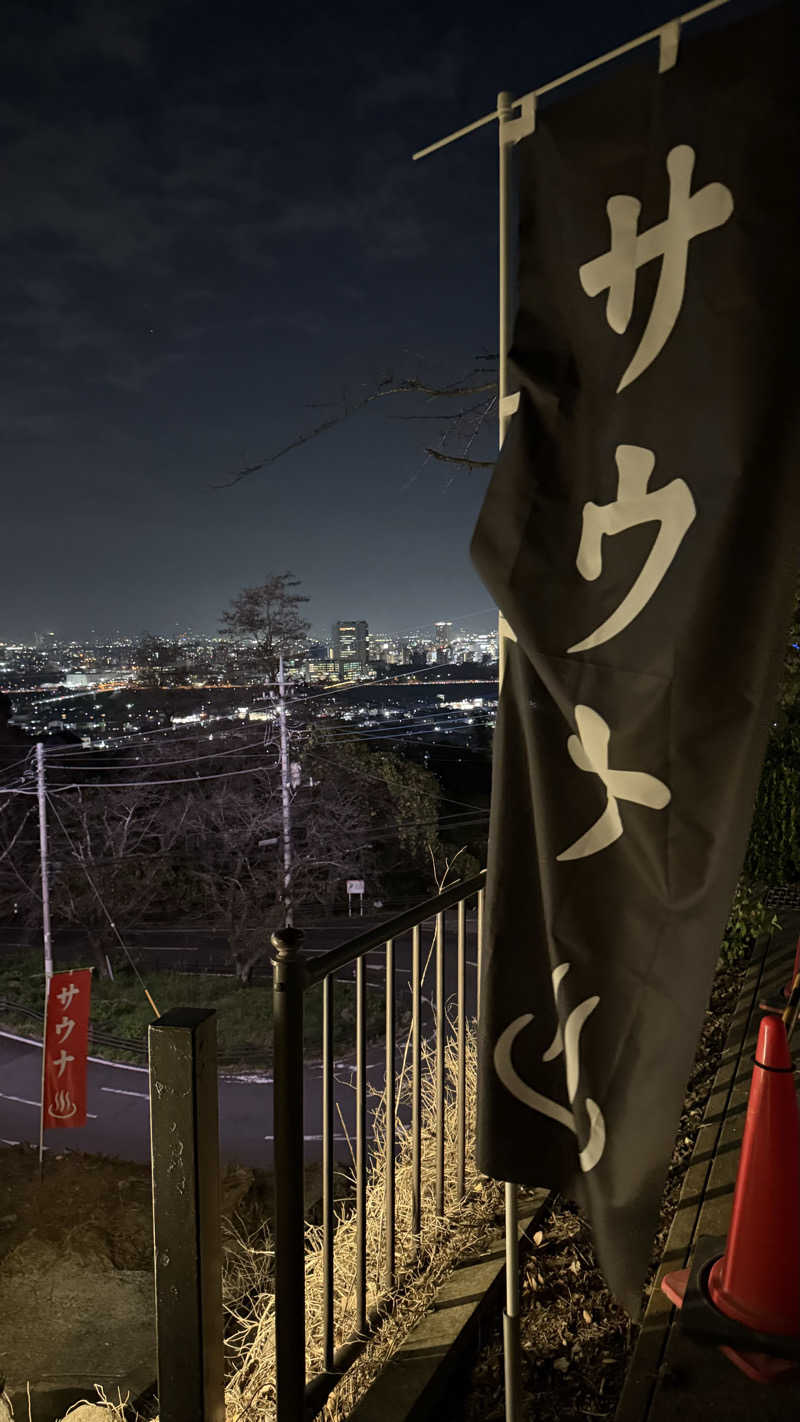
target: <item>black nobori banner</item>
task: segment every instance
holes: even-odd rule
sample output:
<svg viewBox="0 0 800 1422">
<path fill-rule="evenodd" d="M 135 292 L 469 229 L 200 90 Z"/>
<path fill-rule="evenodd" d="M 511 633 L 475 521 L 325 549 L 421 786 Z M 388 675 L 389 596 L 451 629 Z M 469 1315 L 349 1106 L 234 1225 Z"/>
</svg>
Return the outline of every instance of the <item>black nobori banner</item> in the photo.
<svg viewBox="0 0 800 1422">
<path fill-rule="evenodd" d="M 799 199 L 797 14 L 789 4 L 700 36 L 685 30 L 674 67 L 659 75 L 651 55 L 538 114 L 535 131 L 518 146 L 520 205 L 519 306 L 510 361 L 521 396 L 479 518 L 471 549 L 477 568 L 509 623 L 496 733 L 480 1039 L 479 1156 L 482 1169 L 501 1178 L 559 1188 L 584 1202 L 609 1285 L 637 1314 L 663 1181 L 724 927 L 744 853 L 800 556 L 800 427 L 797 393 Z"/>
</svg>

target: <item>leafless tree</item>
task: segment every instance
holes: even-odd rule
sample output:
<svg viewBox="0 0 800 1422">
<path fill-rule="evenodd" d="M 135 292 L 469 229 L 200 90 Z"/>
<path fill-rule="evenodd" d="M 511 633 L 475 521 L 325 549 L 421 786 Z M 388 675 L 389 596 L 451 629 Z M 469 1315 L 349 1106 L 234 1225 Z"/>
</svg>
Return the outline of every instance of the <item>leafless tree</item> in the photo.
<svg viewBox="0 0 800 1422">
<path fill-rule="evenodd" d="M 116 952 L 128 928 L 146 918 L 200 923 L 227 936 L 239 981 L 247 985 L 257 962 L 269 951 L 270 932 L 283 920 L 281 784 L 274 745 L 252 743 L 252 729 L 244 727 L 211 751 L 206 741 L 133 748 L 104 759 L 79 760 L 80 780 L 73 767 L 53 765 L 49 775 L 48 821 L 50 834 L 51 906 L 55 930 L 66 925 L 85 932 L 93 962 L 103 976 L 107 973 L 106 953 Z M 438 789 L 434 777 L 392 753 L 372 751 L 349 735 L 330 734 L 309 723 L 299 731 L 293 754 L 301 764 L 300 783 L 293 789 L 293 901 L 303 911 L 331 911 L 343 902 L 346 878 L 368 878 L 373 893 L 380 893 L 382 876 L 415 865 L 418 874 L 437 840 Z M 0 817 L 0 910 L 18 906 L 20 923 L 41 923 L 36 799 L 19 796 L 12 813 Z"/>
<path fill-rule="evenodd" d="M 0 798 L 0 917 L 26 924 L 36 912 L 36 906 L 41 904 L 37 871 L 38 832 L 35 802 L 21 796 Z"/>
<path fill-rule="evenodd" d="M 246 986 L 256 963 L 268 953 L 271 932 L 283 920 L 278 850 L 281 821 L 280 787 L 276 773 L 266 769 L 238 781 L 223 778 L 213 783 L 207 791 L 193 795 L 187 830 L 187 848 L 193 901 L 198 907 L 205 925 L 226 934 L 238 978 Z"/>
<path fill-rule="evenodd" d="M 222 614 L 222 630 L 235 636 L 249 639 L 252 646 L 252 658 L 256 666 L 263 670 L 268 681 L 275 681 L 280 657 L 291 659 L 301 654 L 304 649 L 310 624 L 301 614 L 300 607 L 308 598 L 294 591 L 301 583 L 289 572 L 267 577 L 262 585 L 246 588 L 234 598 L 231 608 Z"/>
<path fill-rule="evenodd" d="M 54 921 L 85 931 L 91 956 L 101 975 L 107 975 L 106 952 L 119 947 L 114 925 L 124 926 L 145 916 L 156 905 L 180 909 L 186 894 L 185 875 L 181 873 L 180 854 L 191 797 L 184 795 L 164 796 L 163 787 L 144 784 L 107 788 L 78 788 L 51 796 L 48 809 L 50 849 L 50 890 Z"/>
</svg>

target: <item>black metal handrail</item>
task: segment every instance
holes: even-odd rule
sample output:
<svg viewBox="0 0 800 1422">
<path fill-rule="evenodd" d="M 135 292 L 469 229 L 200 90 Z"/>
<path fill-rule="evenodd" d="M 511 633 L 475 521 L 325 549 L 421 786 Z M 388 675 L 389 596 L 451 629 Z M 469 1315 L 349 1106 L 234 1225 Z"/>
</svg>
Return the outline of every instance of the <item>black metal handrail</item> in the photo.
<svg viewBox="0 0 800 1422">
<path fill-rule="evenodd" d="M 305 965 L 304 987 L 312 986 L 343 967 L 348 966 L 367 953 L 410 930 L 485 887 L 486 871 L 482 869 L 479 874 L 467 880 L 459 881 L 443 892 L 405 912 L 387 920 L 321 955 Z"/>
<path fill-rule="evenodd" d="M 436 1220 L 445 1217 L 447 1197 L 457 1206 L 465 1190 L 466 1098 L 465 1065 L 466 1027 L 466 901 L 475 896 L 478 910 L 475 1015 L 478 1011 L 485 875 L 485 870 L 309 962 L 302 955 L 303 933 L 290 927 L 273 934 L 273 1063 L 274 1081 L 276 1422 L 293 1422 L 315 1416 L 344 1372 L 353 1363 L 395 1295 L 398 1284 L 396 1252 L 396 972 L 396 940 L 410 932 L 411 1037 L 410 1042 L 411 1227 L 419 1249 L 422 1217 L 422 980 L 420 929 L 434 919 L 435 984 L 432 1020 L 433 1052 L 435 1171 L 433 1207 Z M 340 1347 L 334 1347 L 334 1117 L 336 1106 L 333 1039 L 337 971 L 355 964 L 355 1191 L 356 1271 L 352 1333 Z M 306 990 L 323 982 L 322 1075 L 322 1337 L 323 1371 L 306 1381 L 305 1271 L 303 1064 L 303 1003 Z M 383 1273 L 378 1301 L 368 1311 L 366 1230 L 368 1164 L 366 1026 L 366 956 L 377 949 L 385 949 L 384 1173 L 386 1197 L 384 1216 Z M 445 943 L 447 910 L 457 908 L 456 1023 L 450 1023 L 445 1007 Z M 451 1180 L 445 1176 L 445 1110 L 457 1113 L 457 1146 Z M 454 1096 L 447 1094 L 445 1076 L 445 1043 L 449 1031 L 455 1032 L 457 1067 Z"/>
</svg>

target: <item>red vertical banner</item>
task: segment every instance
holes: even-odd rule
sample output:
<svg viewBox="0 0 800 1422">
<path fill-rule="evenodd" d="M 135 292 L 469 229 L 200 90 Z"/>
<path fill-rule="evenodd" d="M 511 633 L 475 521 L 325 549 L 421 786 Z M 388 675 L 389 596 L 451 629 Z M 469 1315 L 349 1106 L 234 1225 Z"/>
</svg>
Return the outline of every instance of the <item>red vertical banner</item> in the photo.
<svg viewBox="0 0 800 1422">
<path fill-rule="evenodd" d="M 84 1126 L 87 1118 L 86 1085 L 91 979 L 91 969 L 54 973 L 50 981 L 46 1015 L 43 1122 L 45 1128 Z"/>
</svg>

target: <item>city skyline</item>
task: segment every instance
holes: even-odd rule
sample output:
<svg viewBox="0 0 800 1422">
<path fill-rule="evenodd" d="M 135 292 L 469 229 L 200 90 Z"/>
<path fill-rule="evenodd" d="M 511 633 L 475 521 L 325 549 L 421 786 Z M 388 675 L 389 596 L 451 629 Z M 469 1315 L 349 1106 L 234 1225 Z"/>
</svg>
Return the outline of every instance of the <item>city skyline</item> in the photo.
<svg viewBox="0 0 800 1422">
<path fill-rule="evenodd" d="M 221 632 L 219 627 L 204 629 L 192 624 L 183 624 L 176 621 L 173 627 L 165 625 L 126 629 L 115 626 L 104 629 L 89 627 L 82 635 L 74 629 L 59 631 L 52 624 L 38 628 L 26 636 L 16 635 L 7 629 L 0 628 L 0 646 L 24 646 L 33 648 L 40 644 L 46 646 L 47 639 L 52 638 L 59 646 L 100 644 L 107 642 L 136 643 L 146 632 L 166 641 L 187 638 L 230 640 L 230 634 Z M 369 636 L 397 639 L 429 636 L 433 644 L 436 628 L 446 622 L 451 625 L 453 638 L 462 635 L 486 636 L 496 631 L 498 612 L 490 606 L 446 618 L 436 618 L 412 624 L 407 620 L 392 627 L 372 623 L 368 615 L 365 619 L 369 628 Z M 309 614 L 311 626 L 308 636 L 310 641 L 331 644 L 332 619 L 316 618 Z"/>
</svg>

